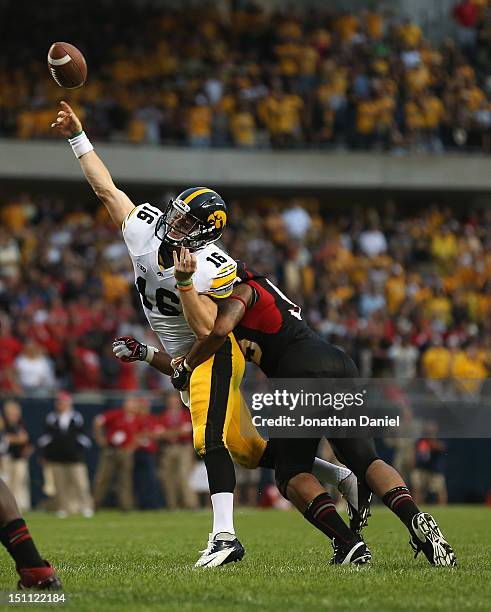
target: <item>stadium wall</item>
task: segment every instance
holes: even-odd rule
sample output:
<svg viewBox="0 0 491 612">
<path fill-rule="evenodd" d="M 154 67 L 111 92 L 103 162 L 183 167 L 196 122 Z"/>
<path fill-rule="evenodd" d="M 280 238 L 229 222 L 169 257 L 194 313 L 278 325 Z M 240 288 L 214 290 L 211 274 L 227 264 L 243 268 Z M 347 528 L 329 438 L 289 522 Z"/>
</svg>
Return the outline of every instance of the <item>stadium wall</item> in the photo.
<svg viewBox="0 0 491 612">
<path fill-rule="evenodd" d="M 311 189 L 363 189 L 421 191 L 431 190 L 491 193 L 491 176 L 488 157 L 476 155 L 415 155 L 397 156 L 375 153 L 345 153 L 310 151 L 289 151 L 275 152 L 267 150 L 239 151 L 212 149 L 200 150 L 172 147 L 165 148 L 101 144 L 96 147 L 118 182 L 146 185 L 207 184 L 245 188 L 249 187 Z M 66 144 L 61 142 L 23 142 L 0 139 L 0 179 L 12 179 L 82 181 L 82 176 L 76 160 Z"/>
</svg>

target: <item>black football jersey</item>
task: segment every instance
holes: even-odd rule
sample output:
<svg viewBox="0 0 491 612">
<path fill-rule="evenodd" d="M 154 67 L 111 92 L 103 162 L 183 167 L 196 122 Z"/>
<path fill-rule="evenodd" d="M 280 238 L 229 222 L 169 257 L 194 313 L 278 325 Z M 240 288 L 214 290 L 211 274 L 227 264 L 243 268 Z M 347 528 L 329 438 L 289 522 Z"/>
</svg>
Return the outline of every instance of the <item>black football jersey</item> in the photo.
<svg viewBox="0 0 491 612">
<path fill-rule="evenodd" d="M 302 319 L 301 308 L 292 302 L 272 283 L 264 276 L 250 270 L 244 262 L 238 262 L 237 275 L 241 282 L 247 283 L 254 291 L 253 302 L 238 325 L 234 328 L 234 334 L 249 361 L 256 362 L 268 377 L 276 376 L 278 362 L 288 347 L 295 341 L 311 337 L 312 331 Z"/>
</svg>

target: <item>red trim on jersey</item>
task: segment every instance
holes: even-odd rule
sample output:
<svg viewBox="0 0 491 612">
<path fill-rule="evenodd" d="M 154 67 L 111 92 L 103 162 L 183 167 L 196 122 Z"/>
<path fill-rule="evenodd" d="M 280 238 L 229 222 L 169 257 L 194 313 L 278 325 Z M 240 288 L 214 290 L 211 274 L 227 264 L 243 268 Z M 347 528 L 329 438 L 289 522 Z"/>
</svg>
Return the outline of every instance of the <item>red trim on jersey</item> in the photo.
<svg viewBox="0 0 491 612">
<path fill-rule="evenodd" d="M 257 301 L 245 314 L 240 323 L 240 325 L 266 333 L 271 334 L 277 333 L 281 329 L 283 322 L 283 318 L 281 312 L 277 306 L 274 296 L 257 282 L 249 279 L 246 283 L 253 287 L 257 293 Z"/>
</svg>

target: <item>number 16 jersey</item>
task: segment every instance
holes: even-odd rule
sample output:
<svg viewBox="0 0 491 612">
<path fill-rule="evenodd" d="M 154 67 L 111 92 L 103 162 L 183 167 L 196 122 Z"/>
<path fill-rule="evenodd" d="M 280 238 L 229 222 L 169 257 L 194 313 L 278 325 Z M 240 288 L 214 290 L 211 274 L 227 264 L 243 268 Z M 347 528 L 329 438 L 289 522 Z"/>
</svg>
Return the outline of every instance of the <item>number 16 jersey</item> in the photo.
<svg viewBox="0 0 491 612">
<path fill-rule="evenodd" d="M 165 268 L 160 264 L 159 249 L 162 243 L 155 234 L 155 228 L 162 211 L 148 204 L 144 204 L 134 208 L 126 217 L 122 225 L 122 233 L 133 264 L 135 275 L 135 283 L 140 296 L 145 314 L 153 331 L 158 335 L 166 351 L 173 357 L 181 356 L 188 352 L 196 339 L 184 316 L 174 273 L 174 267 Z M 197 259 L 197 270 L 193 276 L 194 285 L 198 293 L 205 294 L 218 299 L 227 297 L 231 294 L 236 277 L 237 264 L 233 259 L 215 245 L 211 244 L 194 252 Z"/>
</svg>

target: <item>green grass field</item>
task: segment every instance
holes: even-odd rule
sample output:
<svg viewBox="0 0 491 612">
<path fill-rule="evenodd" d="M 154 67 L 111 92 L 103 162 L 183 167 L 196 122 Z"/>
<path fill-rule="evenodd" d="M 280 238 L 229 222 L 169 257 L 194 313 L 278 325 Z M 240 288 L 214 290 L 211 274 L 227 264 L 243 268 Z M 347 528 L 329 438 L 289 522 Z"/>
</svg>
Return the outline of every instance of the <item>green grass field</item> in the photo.
<svg viewBox="0 0 491 612">
<path fill-rule="evenodd" d="M 327 566 L 332 551 L 329 542 L 295 512 L 244 510 L 237 511 L 236 527 L 247 552 L 243 562 L 215 569 L 194 570 L 192 566 L 198 555 L 198 549 L 205 547 L 210 521 L 209 512 L 153 513 L 100 513 L 94 519 L 72 518 L 63 520 L 41 514 L 27 515 L 32 532 L 45 556 L 55 564 L 64 583 L 67 602 L 63 607 L 79 611 L 188 610 L 230 611 L 301 610 L 323 609 L 377 611 L 390 610 L 491 610 L 491 509 L 459 506 L 431 510 L 456 551 L 459 567 L 450 569 L 430 567 L 422 554 L 414 561 L 405 529 L 385 508 L 376 508 L 364 535 L 373 553 L 373 566 L 363 568 Z M 16 578 L 9 557 L 3 553 L 0 558 L 0 591 L 13 590 Z"/>
</svg>

